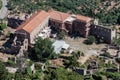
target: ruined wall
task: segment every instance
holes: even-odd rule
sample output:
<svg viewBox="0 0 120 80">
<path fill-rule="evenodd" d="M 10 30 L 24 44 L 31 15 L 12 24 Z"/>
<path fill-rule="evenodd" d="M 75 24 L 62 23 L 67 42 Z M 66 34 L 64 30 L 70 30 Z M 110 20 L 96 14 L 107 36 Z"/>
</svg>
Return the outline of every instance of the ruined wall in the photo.
<svg viewBox="0 0 120 80">
<path fill-rule="evenodd" d="M 95 37 L 103 40 L 107 43 L 111 43 L 113 39 L 114 39 L 116 35 L 116 31 L 111 28 L 102 26 L 100 25 L 91 25 L 90 34 L 90 35 L 94 35 Z"/>
</svg>

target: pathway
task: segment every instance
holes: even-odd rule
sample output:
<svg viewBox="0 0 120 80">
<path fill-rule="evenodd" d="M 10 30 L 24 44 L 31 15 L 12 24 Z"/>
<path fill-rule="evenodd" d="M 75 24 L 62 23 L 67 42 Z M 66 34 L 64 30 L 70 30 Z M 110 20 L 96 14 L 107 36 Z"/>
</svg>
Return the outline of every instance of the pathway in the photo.
<svg viewBox="0 0 120 80">
<path fill-rule="evenodd" d="M 2 0 L 2 8 L 0 12 L 0 19 L 1 19 L 5 18 L 7 11 L 7 1 L 6 0 Z"/>
</svg>

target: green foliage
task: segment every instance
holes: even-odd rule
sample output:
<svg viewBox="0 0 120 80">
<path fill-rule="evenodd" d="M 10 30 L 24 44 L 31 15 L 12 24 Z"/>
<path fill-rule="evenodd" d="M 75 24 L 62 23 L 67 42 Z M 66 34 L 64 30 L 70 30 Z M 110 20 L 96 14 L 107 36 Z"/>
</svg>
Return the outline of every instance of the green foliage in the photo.
<svg viewBox="0 0 120 80">
<path fill-rule="evenodd" d="M 118 17 L 117 23 L 118 22 L 119 25 L 120 23 L 120 14 Z"/>
<path fill-rule="evenodd" d="M 35 69 L 37 69 L 37 70 L 41 69 L 42 65 L 38 63 L 35 63 Z"/>
<path fill-rule="evenodd" d="M 46 73 L 45 74 L 44 80 L 83 80 L 83 76 L 81 76 L 78 74 L 74 72 L 68 71 L 66 70 L 68 69 L 60 68 L 62 67 L 54 69 L 48 69 L 50 70 Z"/>
<path fill-rule="evenodd" d="M 32 72 L 30 67 L 27 67 L 27 73 L 28 75 L 32 75 Z"/>
<path fill-rule="evenodd" d="M 67 60 L 64 60 L 64 64 L 68 69 L 68 67 L 74 69 L 77 67 L 79 67 L 79 62 L 77 60 L 77 56 L 76 55 L 72 55 L 74 56 L 70 56 Z"/>
<path fill-rule="evenodd" d="M 7 69 L 6 71 L 5 66 L 1 61 L 0 64 L 0 79 L 5 79 L 5 78 L 7 74 Z"/>
<path fill-rule="evenodd" d="M 107 53 L 104 53 L 104 57 L 105 56 L 109 58 L 111 57 L 109 52 L 105 52 Z"/>
<path fill-rule="evenodd" d="M 107 71 L 106 76 L 112 78 L 114 80 L 119 80 L 120 78 L 120 73 L 118 72 L 112 73 L 114 72 L 108 72 Z"/>
<path fill-rule="evenodd" d="M 57 57 L 57 54 L 54 53 L 54 50 L 52 46 L 52 42 L 48 39 L 45 39 L 37 38 L 35 44 L 33 49 L 32 47 L 32 50 L 29 56 L 30 56 L 31 59 L 38 61 L 46 61 L 50 59 L 53 59 Z"/>
<path fill-rule="evenodd" d="M 94 36 L 89 36 L 85 43 L 88 44 L 93 44 L 95 41 L 96 40 Z"/>
<path fill-rule="evenodd" d="M 18 80 L 24 80 L 24 77 L 22 73 L 20 72 L 16 72 L 15 74 L 15 78 L 13 79 Z"/>
<path fill-rule="evenodd" d="M 100 75 L 96 74 L 93 74 L 92 76 L 94 80 L 104 80 L 102 76 L 99 74 Z"/>
<path fill-rule="evenodd" d="M 0 0 L 0 10 L 2 7 L 2 1 Z"/>
<path fill-rule="evenodd" d="M 8 72 L 5 67 L 5 66 L 1 61 L 0 63 L 0 80 L 11 80 L 12 77 Z"/>
<path fill-rule="evenodd" d="M 2 23 L 0 28 L 2 29 L 0 30 L 4 30 L 6 27 L 7 26 L 5 22 Z"/>
<path fill-rule="evenodd" d="M 64 39 L 66 34 L 65 31 L 60 31 L 58 34 L 58 38 L 60 39 Z"/>
<path fill-rule="evenodd" d="M 43 71 L 36 69 L 35 73 L 32 73 L 32 72 L 30 67 L 27 67 L 26 73 L 24 73 L 24 79 L 27 80 L 41 80 L 42 72 Z M 38 68 L 40 69 L 40 67 Z"/>
<path fill-rule="evenodd" d="M 8 60 L 7 63 L 9 66 L 16 67 L 17 66 L 14 61 L 10 60 Z"/>
<path fill-rule="evenodd" d="M 117 69 L 117 66 L 112 64 L 111 61 L 108 61 L 108 63 L 106 65 L 107 68 L 112 68 Z"/>
<path fill-rule="evenodd" d="M 85 56 L 85 55 L 82 51 L 81 56 Z"/>
<path fill-rule="evenodd" d="M 120 46 L 120 38 L 116 39 L 116 37 L 113 42 L 113 44 L 118 45 L 116 46 Z"/>
<path fill-rule="evenodd" d="M 119 6 L 118 8 L 114 6 L 112 9 L 108 10 L 107 10 L 110 5 L 111 7 L 111 1 L 101 0 L 45 0 L 47 1 L 41 0 L 33 0 L 35 1 L 29 0 L 9 0 L 8 5 L 9 10 L 12 10 L 14 14 L 15 13 L 18 12 L 19 14 L 19 11 L 29 13 L 29 14 L 34 12 L 38 10 L 44 9 L 45 10 L 53 9 L 64 12 L 68 12 L 80 14 L 87 16 L 88 16 L 99 19 L 101 23 L 115 24 L 119 23 L 120 24 L 119 16 L 120 16 L 120 10 Z M 113 0 L 116 2 L 119 2 L 117 1 Z"/>
</svg>

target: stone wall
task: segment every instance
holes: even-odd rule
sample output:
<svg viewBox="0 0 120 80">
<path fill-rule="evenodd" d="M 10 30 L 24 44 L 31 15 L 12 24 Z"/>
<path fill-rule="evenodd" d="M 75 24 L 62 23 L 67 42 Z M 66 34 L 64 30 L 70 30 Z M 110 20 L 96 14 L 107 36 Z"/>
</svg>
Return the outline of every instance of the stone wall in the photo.
<svg viewBox="0 0 120 80">
<path fill-rule="evenodd" d="M 49 17 L 47 18 L 43 21 L 41 22 L 43 23 L 39 24 L 39 26 L 33 30 L 30 34 L 30 43 L 33 44 L 35 43 L 35 40 L 42 31 L 44 29 L 46 28 L 44 27 L 48 27 L 48 25 Z"/>
<path fill-rule="evenodd" d="M 114 29 L 107 27 L 106 27 L 99 25 L 91 25 L 90 31 L 90 35 L 92 35 L 99 39 L 101 39 L 105 41 L 107 43 L 111 43 L 112 41 L 116 36 L 116 31 Z"/>
<path fill-rule="evenodd" d="M 73 22 L 73 34 L 76 33 L 83 37 L 88 37 L 89 33 L 89 28 L 90 30 L 89 26 L 90 27 L 89 23 L 83 22 L 79 21 L 81 20 L 76 20 L 74 21 Z"/>
</svg>

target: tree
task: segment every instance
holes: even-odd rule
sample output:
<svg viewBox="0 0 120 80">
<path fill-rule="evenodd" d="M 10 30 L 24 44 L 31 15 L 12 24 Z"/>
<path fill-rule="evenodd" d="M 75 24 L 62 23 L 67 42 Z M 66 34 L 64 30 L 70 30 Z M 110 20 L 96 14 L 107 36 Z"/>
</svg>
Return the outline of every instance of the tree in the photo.
<svg viewBox="0 0 120 80">
<path fill-rule="evenodd" d="M 104 56 L 108 57 L 109 59 L 111 56 L 109 52 L 105 52 L 107 53 L 104 53 Z"/>
<path fill-rule="evenodd" d="M 93 36 L 89 36 L 87 42 L 89 44 L 93 44 L 95 41 L 95 37 Z"/>
<path fill-rule="evenodd" d="M 116 61 L 119 65 L 119 72 L 120 70 L 120 58 L 116 58 Z"/>
<path fill-rule="evenodd" d="M 79 62 L 77 61 L 77 57 L 74 53 L 74 55 L 69 57 L 68 60 L 64 60 L 64 65 L 68 68 L 76 69 L 76 67 L 79 67 Z"/>
<path fill-rule="evenodd" d="M 85 56 L 85 55 L 82 51 L 81 56 Z"/>
<path fill-rule="evenodd" d="M 42 80 L 42 76 L 43 72 L 40 70 L 40 66 L 39 69 L 36 69 L 34 74 L 29 66 L 26 68 L 26 70 L 24 74 L 24 80 Z M 21 80 L 22 80 L 22 78 L 20 79 Z M 18 79 L 14 79 L 17 80 L 18 80 Z"/>
<path fill-rule="evenodd" d="M 78 63 L 77 58 L 74 54 L 70 59 L 70 66 L 68 66 L 74 69 L 77 67 L 79 67 L 79 61 Z"/>
<path fill-rule="evenodd" d="M 118 18 L 117 23 L 120 24 L 120 16 L 118 16 Z"/>
<path fill-rule="evenodd" d="M 59 1 L 53 0 L 46 0 L 48 1 L 40 0 L 35 0 L 34 2 L 31 0 L 23 0 L 25 1 L 19 0 L 9 0 L 8 3 L 8 5 L 7 6 L 10 11 L 14 13 L 20 11 L 22 13 L 28 13 L 30 14 L 41 9 L 41 10 L 43 9 L 44 10 L 48 10 L 52 8 L 52 9 L 64 12 L 68 12 L 68 11 L 75 14 L 81 14 L 87 16 L 98 18 L 100 19 L 100 22 L 105 23 L 113 24 L 115 23 L 116 25 L 119 21 L 118 16 L 120 15 L 119 12 L 120 12 L 120 8 L 118 7 L 117 9 L 116 7 L 109 9 L 111 10 L 106 10 L 109 8 L 106 8 L 112 4 L 110 3 L 112 0 L 108 2 L 104 2 L 107 0 L 57 0 Z M 116 0 L 116 2 L 117 4 L 119 0 Z M 101 4 L 104 3 L 106 4 Z M 86 5 L 87 3 L 87 7 Z M 117 21 L 118 18 L 118 22 Z M 17 6 L 18 5 L 20 6 Z M 81 8 L 78 8 L 79 7 Z"/>
<path fill-rule="evenodd" d="M 24 80 L 23 74 L 20 72 L 16 72 L 15 74 L 15 78 L 13 79 L 18 80 Z"/>
<path fill-rule="evenodd" d="M 71 71 L 67 71 L 67 69 L 60 67 L 59 68 L 53 69 L 50 68 L 46 74 L 45 72 L 45 75 L 44 80 L 84 80 L 83 76 L 80 75 L 76 73 Z"/>
<path fill-rule="evenodd" d="M 58 34 L 58 38 L 60 39 L 64 39 L 65 37 L 65 31 L 60 31 Z"/>
<path fill-rule="evenodd" d="M 105 80 L 103 78 L 100 74 L 98 75 L 99 74 L 95 74 L 91 76 L 94 78 L 92 79 L 97 80 Z"/>
<path fill-rule="evenodd" d="M 4 64 L 1 62 L 0 63 L 0 80 L 11 80 L 11 76 L 10 75 L 6 69 Z"/>
<path fill-rule="evenodd" d="M 5 22 L 2 22 L 1 26 L 1 30 L 4 30 L 6 27 L 7 26 Z"/>
<path fill-rule="evenodd" d="M 115 44 L 119 49 L 120 47 L 120 38 L 117 39 L 116 37 L 113 42 L 113 44 Z"/>
<path fill-rule="evenodd" d="M 118 72 L 113 72 L 115 73 L 111 72 L 106 72 L 107 79 L 108 78 L 112 78 L 112 80 L 119 80 L 120 78 L 120 73 Z"/>
<path fill-rule="evenodd" d="M 31 51 L 29 56 L 30 56 L 31 59 L 38 61 L 46 61 L 50 59 L 53 59 L 57 57 L 57 53 L 56 55 L 52 46 L 52 42 L 48 39 L 37 38 L 35 44 L 33 49 L 32 47 L 32 51 Z"/>
</svg>

